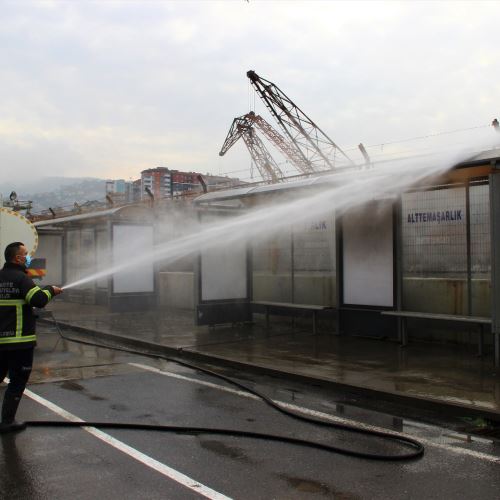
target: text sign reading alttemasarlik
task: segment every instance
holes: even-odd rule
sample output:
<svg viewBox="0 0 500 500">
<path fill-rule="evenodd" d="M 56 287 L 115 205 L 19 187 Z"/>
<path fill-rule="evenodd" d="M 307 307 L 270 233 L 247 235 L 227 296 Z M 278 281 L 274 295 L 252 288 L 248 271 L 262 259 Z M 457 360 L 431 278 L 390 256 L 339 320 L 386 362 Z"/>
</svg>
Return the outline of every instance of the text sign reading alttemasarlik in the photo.
<svg viewBox="0 0 500 500">
<path fill-rule="evenodd" d="M 421 212 L 414 212 L 408 213 L 407 220 L 408 224 L 421 223 L 438 223 L 459 221 L 463 221 L 462 209 L 456 210 L 444 210 Z"/>
</svg>

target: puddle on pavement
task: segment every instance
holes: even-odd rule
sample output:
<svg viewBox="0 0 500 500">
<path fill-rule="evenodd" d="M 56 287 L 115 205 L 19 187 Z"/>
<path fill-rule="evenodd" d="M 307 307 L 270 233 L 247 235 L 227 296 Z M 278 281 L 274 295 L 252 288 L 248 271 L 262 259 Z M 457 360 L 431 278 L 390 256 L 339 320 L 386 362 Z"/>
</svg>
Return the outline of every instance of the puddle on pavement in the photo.
<svg viewBox="0 0 500 500">
<path fill-rule="evenodd" d="M 311 480 L 309 479 L 284 475 L 279 475 L 280 478 L 285 480 L 290 487 L 302 493 L 317 493 L 341 500 L 353 500 L 359 498 L 350 494 L 337 491 L 333 491 L 326 485 L 317 481 Z"/>
<path fill-rule="evenodd" d="M 86 396 L 90 399 L 94 401 L 105 401 L 106 398 L 93 394 L 87 390 L 84 386 L 74 381 L 66 380 L 59 384 L 62 389 L 80 392 Z"/>
<path fill-rule="evenodd" d="M 54 368 L 46 366 L 42 367 L 36 367 L 33 371 L 30 378 L 30 384 L 59 382 L 65 380 L 83 380 L 83 379 L 127 374 L 139 371 L 138 368 L 125 364 L 114 364 L 110 365 L 96 365 L 58 368 Z"/>
<path fill-rule="evenodd" d="M 440 391 L 438 395 L 434 394 L 429 394 L 429 391 L 420 391 L 416 389 L 407 389 L 406 393 L 430 399 L 434 399 L 437 401 L 444 401 L 449 402 L 460 405 L 463 404 L 471 406 L 477 406 L 478 408 L 482 408 L 494 410 L 498 407 L 497 403 L 494 401 L 488 401 L 480 395 L 473 399 L 466 399 L 462 397 L 447 394 L 443 394 L 443 391 Z"/>
<path fill-rule="evenodd" d="M 425 439 L 441 445 L 471 449 L 495 456 L 500 456 L 500 426 L 498 422 L 494 422 L 479 418 L 474 419 L 468 418 L 458 418 L 453 429 L 437 425 L 429 424 L 418 421 L 343 403 L 328 402 L 323 405 L 331 408 L 327 413 L 347 420 L 354 424 L 358 422 L 413 436 L 417 439 Z"/>
<path fill-rule="evenodd" d="M 237 460 L 249 462 L 250 461 L 243 451 L 239 448 L 235 446 L 231 446 L 216 440 L 199 439 L 200 446 L 205 449 L 224 456 Z"/>
<path fill-rule="evenodd" d="M 130 409 L 127 405 L 118 403 L 116 404 L 109 405 L 112 410 L 119 411 L 127 411 Z"/>
<path fill-rule="evenodd" d="M 76 391 L 85 391 L 84 387 L 76 382 L 67 380 L 60 384 L 60 387 L 67 390 Z"/>
</svg>

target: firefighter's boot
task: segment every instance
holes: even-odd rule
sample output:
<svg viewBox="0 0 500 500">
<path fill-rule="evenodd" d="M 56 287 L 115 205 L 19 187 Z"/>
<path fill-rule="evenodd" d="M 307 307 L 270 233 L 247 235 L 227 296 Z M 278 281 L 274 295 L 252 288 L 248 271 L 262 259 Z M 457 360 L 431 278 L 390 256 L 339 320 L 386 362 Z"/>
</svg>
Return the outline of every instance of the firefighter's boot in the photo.
<svg viewBox="0 0 500 500">
<path fill-rule="evenodd" d="M 10 394 L 6 392 L 4 396 L 1 419 L 0 428 L 0 434 L 5 433 L 18 431 L 26 429 L 26 424 L 23 422 L 19 422 L 15 420 L 15 416 L 22 396 L 17 396 Z"/>
</svg>

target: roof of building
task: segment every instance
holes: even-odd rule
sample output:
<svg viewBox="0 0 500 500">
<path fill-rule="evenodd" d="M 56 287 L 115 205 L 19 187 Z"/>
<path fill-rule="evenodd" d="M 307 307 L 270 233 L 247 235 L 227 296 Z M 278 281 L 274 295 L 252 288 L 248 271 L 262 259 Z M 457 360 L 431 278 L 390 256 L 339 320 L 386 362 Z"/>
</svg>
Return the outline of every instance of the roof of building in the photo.
<svg viewBox="0 0 500 500">
<path fill-rule="evenodd" d="M 469 159 L 465 161 L 458 164 L 456 168 L 461 168 L 469 166 L 475 164 L 479 163 L 483 163 L 500 160 L 500 148 L 496 148 L 492 149 L 486 150 L 474 155 Z"/>
<path fill-rule="evenodd" d="M 147 210 L 146 207 L 139 205 L 123 205 L 125 206 L 115 207 L 109 209 L 89 212 L 62 217 L 38 221 L 33 223 L 35 227 L 47 227 L 72 222 L 83 221 L 89 219 L 102 218 L 116 215 L 121 211 L 136 210 Z"/>
<path fill-rule="evenodd" d="M 32 223 L 37 227 L 48 226 L 56 224 L 81 220 L 92 218 L 108 216 L 113 214 L 117 212 L 121 207 L 115 207 L 115 208 L 104 210 L 92 212 L 88 212 L 83 214 L 79 214 L 68 216 L 43 220 Z"/>
<path fill-rule="evenodd" d="M 308 177 L 281 183 L 268 184 L 230 189 L 215 191 L 206 193 L 198 197 L 193 201 L 196 205 L 209 204 L 213 202 L 222 202 L 264 193 L 275 192 L 307 187 L 329 183 L 338 182 L 342 173 L 350 172 L 354 169 L 359 169 L 364 167 L 364 165 L 359 165 L 355 167 L 346 167 L 334 172 L 330 171 L 316 173 Z M 465 168 L 476 165 L 500 161 L 500 148 L 496 148 L 473 154 L 470 159 L 457 164 L 454 168 Z"/>
</svg>

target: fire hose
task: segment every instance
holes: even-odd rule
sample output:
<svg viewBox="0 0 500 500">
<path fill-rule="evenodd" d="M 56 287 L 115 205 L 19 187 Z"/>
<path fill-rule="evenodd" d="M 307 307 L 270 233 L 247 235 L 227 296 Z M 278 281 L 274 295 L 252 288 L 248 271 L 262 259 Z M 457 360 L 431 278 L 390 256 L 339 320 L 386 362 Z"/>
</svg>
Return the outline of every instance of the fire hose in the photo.
<svg viewBox="0 0 500 500">
<path fill-rule="evenodd" d="M 54 323 L 60 338 L 70 342 L 101 348 L 108 349 L 151 358 L 166 360 L 222 380 L 257 397 L 275 410 L 291 418 L 317 426 L 351 432 L 356 434 L 378 438 L 410 450 L 402 453 L 374 453 L 349 449 L 318 442 L 281 435 L 221 428 L 217 428 L 114 422 L 84 421 L 25 421 L 27 427 L 93 427 L 101 429 L 122 429 L 155 431 L 191 435 L 198 435 L 203 434 L 233 436 L 292 444 L 359 458 L 382 461 L 405 461 L 420 458 L 424 455 L 424 446 L 416 440 L 400 433 L 369 429 L 361 425 L 341 423 L 324 420 L 300 414 L 286 408 L 259 391 L 242 383 L 224 375 L 175 357 L 133 349 L 108 345 L 70 337 L 64 334 L 57 320 L 51 311 L 47 311 Z"/>
</svg>

